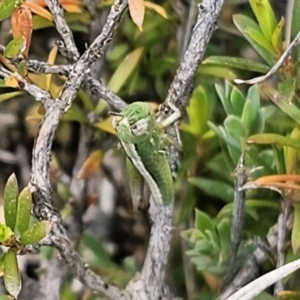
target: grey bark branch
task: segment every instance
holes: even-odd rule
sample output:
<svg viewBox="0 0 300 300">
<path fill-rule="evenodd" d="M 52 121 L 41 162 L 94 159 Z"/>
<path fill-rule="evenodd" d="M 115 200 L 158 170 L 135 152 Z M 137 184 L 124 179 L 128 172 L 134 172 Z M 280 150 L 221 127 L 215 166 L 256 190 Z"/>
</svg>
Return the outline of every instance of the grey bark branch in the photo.
<svg viewBox="0 0 300 300">
<path fill-rule="evenodd" d="M 232 218 L 231 233 L 231 248 L 228 261 L 226 273 L 224 281 L 223 286 L 226 286 L 230 280 L 234 277 L 235 263 L 237 256 L 239 246 L 241 241 L 241 237 L 244 224 L 245 203 L 246 199 L 246 194 L 245 190 L 240 190 L 241 187 L 246 183 L 247 179 L 244 154 L 243 154 L 240 159 L 237 166 L 236 171 L 235 189 L 234 198 L 234 205 Z"/>
<path fill-rule="evenodd" d="M 103 55 L 127 7 L 127 1 L 116 0 L 112 7 L 106 23 L 101 34 L 95 40 L 78 61 L 73 64 L 71 71 L 67 80 L 58 99 L 54 101 L 48 94 L 44 94 L 43 98 L 46 110 L 45 116 L 33 149 L 32 166 L 32 171 L 30 183 L 34 204 L 34 213 L 39 220 L 49 220 L 52 225 L 52 230 L 50 235 L 51 241 L 71 268 L 76 276 L 85 284 L 95 291 L 101 292 L 112 299 L 128 299 L 128 294 L 121 292 L 118 288 L 110 286 L 94 273 L 88 269 L 74 249 L 72 244 L 68 238 L 60 216 L 55 210 L 52 205 L 51 196 L 51 188 L 49 180 L 49 169 L 50 153 L 56 129 L 63 115 L 70 107 L 83 81 L 85 75 L 93 63 Z M 62 20 L 60 15 L 61 9 L 57 1 L 47 1 L 55 18 L 56 27 L 64 28 L 61 24 Z M 61 31 L 66 45 L 70 42 L 72 43 L 72 38 L 67 37 L 66 31 Z M 75 53 L 73 47 L 70 56 Z M 71 58 L 75 61 L 76 55 Z"/>
</svg>

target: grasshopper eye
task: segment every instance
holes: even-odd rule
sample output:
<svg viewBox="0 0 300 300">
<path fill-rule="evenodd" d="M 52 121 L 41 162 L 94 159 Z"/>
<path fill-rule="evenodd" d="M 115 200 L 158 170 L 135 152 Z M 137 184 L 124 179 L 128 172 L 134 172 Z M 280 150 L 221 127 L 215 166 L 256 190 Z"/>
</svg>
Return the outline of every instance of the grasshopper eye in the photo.
<svg viewBox="0 0 300 300">
<path fill-rule="evenodd" d="M 146 119 L 141 119 L 134 124 L 130 126 L 131 132 L 133 135 L 138 136 L 143 135 L 143 134 L 147 133 L 148 127 L 148 123 Z"/>
</svg>

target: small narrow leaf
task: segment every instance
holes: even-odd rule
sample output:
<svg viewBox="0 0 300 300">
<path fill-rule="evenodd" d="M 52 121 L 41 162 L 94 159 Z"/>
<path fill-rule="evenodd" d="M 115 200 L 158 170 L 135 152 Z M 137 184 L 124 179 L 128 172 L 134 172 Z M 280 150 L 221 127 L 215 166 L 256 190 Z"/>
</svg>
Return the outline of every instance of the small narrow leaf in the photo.
<svg viewBox="0 0 300 300">
<path fill-rule="evenodd" d="M 11 295 L 15 298 L 17 298 L 19 293 L 21 289 L 21 280 L 19 271 L 18 266 L 17 259 L 16 254 L 17 256 L 17 250 L 13 248 L 10 248 L 7 252 L 4 259 L 4 281 L 5 287 L 10 295 Z"/>
<path fill-rule="evenodd" d="M 36 223 L 22 234 L 20 238 L 20 240 L 21 244 L 26 245 L 35 244 L 39 242 L 45 237 L 47 236 L 47 235 L 51 230 L 51 223 L 48 221 L 42 221 L 37 223 Z"/>
<path fill-rule="evenodd" d="M 85 161 L 83 164 L 83 165 L 79 171 L 77 177 L 77 179 L 82 179 L 92 175 L 93 174 L 97 171 L 98 171 L 103 159 L 104 154 L 103 153 L 101 150 L 95 150 L 97 151 L 93 151 Z"/>
<path fill-rule="evenodd" d="M 232 114 L 234 114 L 234 109 L 231 102 L 230 103 L 230 98 L 229 96 L 227 97 L 224 91 L 224 89 L 221 85 L 217 84 L 215 84 L 215 88 L 218 95 L 220 99 L 224 109 L 227 115 Z"/>
<path fill-rule="evenodd" d="M 221 181 L 216 180 L 212 180 L 205 178 L 190 178 L 188 181 L 202 190 L 209 195 L 220 198 L 226 201 L 226 202 L 230 202 L 233 200 L 234 192 L 232 185 L 230 185 Z M 217 189 L 215 188 L 218 187 Z"/>
<path fill-rule="evenodd" d="M 291 102 L 294 96 L 297 89 L 296 86 L 296 78 L 288 78 L 283 80 L 278 84 L 278 85 L 277 89 L 280 94 L 286 98 L 284 99 L 288 102 Z"/>
<path fill-rule="evenodd" d="M 26 47 L 26 43 L 23 37 L 21 36 L 16 38 L 15 38 L 11 41 L 10 41 L 6 47 L 4 52 L 4 56 L 7 58 L 13 58 L 17 56 L 22 53 L 25 49 Z"/>
<path fill-rule="evenodd" d="M 272 44 L 277 51 L 281 51 L 282 47 L 282 33 L 285 22 L 284 18 L 282 17 L 280 21 L 277 25 L 272 35 Z"/>
<path fill-rule="evenodd" d="M 55 62 L 56 56 L 57 58 L 58 47 L 56 46 L 54 46 L 51 50 L 48 56 L 48 60 L 47 61 L 48 64 L 54 64 Z M 51 74 L 46 75 L 46 90 L 48 91 L 50 90 L 51 82 L 53 74 L 49 73 Z"/>
<path fill-rule="evenodd" d="M 300 30 L 300 24 L 299 20 L 300 10 L 300 1 L 295 0 L 293 1 L 292 14 L 292 22 L 291 26 L 290 39 L 293 40 L 296 36 L 297 34 Z"/>
<path fill-rule="evenodd" d="M 21 6 L 12 14 L 11 19 L 12 33 L 14 38 L 23 38 L 24 43 L 24 47 L 21 52 L 24 56 L 26 59 L 28 56 L 29 48 L 31 43 L 32 31 L 32 15 L 30 9 L 27 7 Z"/>
<path fill-rule="evenodd" d="M 0 257 L 0 276 L 1 278 L 4 274 L 4 259 L 6 254 L 5 252 L 1 254 Z M 0 299 L 1 300 L 1 297 Z"/>
<path fill-rule="evenodd" d="M 245 102 L 245 97 L 243 93 L 236 87 L 234 86 L 231 92 L 230 99 L 230 101 L 234 110 L 234 115 L 240 118 L 241 118 L 242 115 Z"/>
<path fill-rule="evenodd" d="M 230 68 L 226 67 L 210 65 L 201 65 L 198 71 L 198 72 L 201 76 L 202 74 L 215 76 L 227 79 L 228 80 L 232 80 L 237 78 L 237 76 Z"/>
<path fill-rule="evenodd" d="M 149 1 L 144 1 L 144 4 L 147 9 L 150 9 L 154 11 L 166 19 L 168 18 L 166 10 L 161 6 L 156 4 Z"/>
<path fill-rule="evenodd" d="M 263 89 L 262 87 L 262 92 L 276 104 L 280 109 L 294 120 L 299 124 L 300 124 L 300 111 L 298 107 L 294 104 L 292 102 L 288 102 L 286 98 L 283 96 L 276 90 L 272 88 L 268 87 L 264 87 Z"/>
<path fill-rule="evenodd" d="M 211 218 L 205 213 L 197 209 L 195 211 L 195 223 L 194 227 L 200 231 L 200 232 L 204 233 L 207 231 L 209 231 L 214 232 L 215 230 Z"/>
<path fill-rule="evenodd" d="M 0 223 L 0 244 L 3 244 L 10 239 L 10 238 L 13 234 L 13 232 L 10 227 L 8 227 L 5 225 Z"/>
<path fill-rule="evenodd" d="M 53 18 L 50 12 L 42 7 L 42 5 L 40 5 L 37 3 L 36 2 L 38 1 L 27 1 L 26 4 L 27 7 L 34 13 L 52 22 Z M 44 4 L 45 4 L 44 0 L 43 3 Z"/>
<path fill-rule="evenodd" d="M 18 185 L 17 180 L 15 174 L 12 174 L 7 181 L 4 191 L 4 213 L 6 225 L 12 229 L 10 230 L 14 230 L 15 226 L 17 210 L 17 205 L 18 189 Z"/>
<path fill-rule="evenodd" d="M 5 101 L 10 100 L 20 95 L 24 94 L 24 92 L 22 91 L 18 91 L 14 92 L 11 92 L 0 94 L 0 103 Z"/>
<path fill-rule="evenodd" d="M 271 41 L 271 38 L 276 26 L 277 22 L 275 15 L 269 2 L 269 0 L 250 0 L 249 2 L 258 22 L 261 30 L 268 41 Z"/>
<path fill-rule="evenodd" d="M 129 10 L 131 17 L 133 21 L 138 27 L 140 30 L 141 31 L 142 31 L 143 19 L 144 21 L 145 8 L 144 1 L 142 0 L 129 0 L 128 2 L 129 6 Z"/>
<path fill-rule="evenodd" d="M 97 128 L 106 132 L 110 133 L 114 135 L 116 135 L 116 132 L 112 125 L 112 118 L 114 117 L 110 116 L 104 120 L 97 123 L 93 124 L 95 128 Z"/>
<path fill-rule="evenodd" d="M 295 203 L 293 206 L 294 206 L 294 218 L 292 230 L 292 234 L 291 241 L 293 252 L 295 254 L 297 253 L 300 247 L 300 204 Z"/>
<path fill-rule="evenodd" d="M 252 28 L 246 28 L 245 33 L 247 33 L 252 40 L 272 54 L 275 55 L 275 50 L 273 46 L 270 41 L 267 40 L 266 37 L 263 36 L 261 32 Z"/>
<path fill-rule="evenodd" d="M 1 295 L 0 298 L 0 300 L 14 300 L 14 298 L 10 297 L 12 296 L 6 295 Z"/>
<path fill-rule="evenodd" d="M 17 205 L 16 229 L 21 235 L 28 229 L 30 220 L 30 215 L 32 207 L 31 193 L 30 192 L 29 187 L 25 187 L 21 192 L 18 198 Z"/>
<path fill-rule="evenodd" d="M 208 119 L 209 101 L 207 97 L 207 95 L 203 87 L 200 86 L 195 89 L 191 98 L 189 102 L 189 104 L 186 110 L 188 115 L 189 123 L 184 123 L 181 125 L 181 129 L 190 133 L 196 136 L 201 136 L 201 134 L 203 134 L 207 127 L 206 123 Z M 201 111 L 201 117 L 198 116 Z"/>
<path fill-rule="evenodd" d="M 220 65 L 239 69 L 256 72 L 262 73 L 266 73 L 271 69 L 267 65 L 247 59 L 235 57 L 219 56 L 211 56 L 207 58 L 202 62 L 202 65 L 209 65 L 211 64 L 216 65 Z"/>
<path fill-rule="evenodd" d="M 260 45 L 250 37 L 249 33 L 246 32 L 247 29 L 251 28 L 259 32 L 260 30 L 257 24 L 252 20 L 249 17 L 239 14 L 233 16 L 233 21 L 235 25 L 238 29 L 253 47 L 259 54 L 268 64 L 269 66 L 273 66 L 274 62 L 275 64 L 275 59 L 272 53 L 271 53 L 263 47 Z"/>
<path fill-rule="evenodd" d="M 298 149 L 300 149 L 300 142 L 296 140 L 286 137 L 276 134 L 270 134 L 264 133 L 266 134 L 259 134 L 251 136 L 247 139 L 247 143 L 250 144 L 274 144 L 279 146 L 283 146 L 292 147 Z"/>
<path fill-rule="evenodd" d="M 247 136 L 247 126 L 246 128 L 238 117 L 232 115 L 228 115 L 224 122 L 224 126 L 228 132 L 241 139 L 246 138 Z"/>
<path fill-rule="evenodd" d="M 13 88 L 19 88 L 19 83 L 16 77 L 12 76 L 14 75 L 13 74 L 9 75 L 6 79 L 5 77 L 5 86 Z"/>
<path fill-rule="evenodd" d="M 128 78 L 130 76 L 140 60 L 143 52 L 143 48 L 138 48 L 126 56 L 113 75 L 108 84 L 108 88 L 115 92 L 118 92 Z"/>
</svg>

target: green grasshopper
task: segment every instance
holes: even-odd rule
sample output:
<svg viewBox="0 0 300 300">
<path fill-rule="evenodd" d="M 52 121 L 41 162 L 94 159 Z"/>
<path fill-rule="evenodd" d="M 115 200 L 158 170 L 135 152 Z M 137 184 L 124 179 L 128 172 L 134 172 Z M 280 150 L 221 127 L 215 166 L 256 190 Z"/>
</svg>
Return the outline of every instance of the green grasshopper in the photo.
<svg viewBox="0 0 300 300">
<path fill-rule="evenodd" d="M 130 190 L 131 190 L 134 208 L 140 209 L 142 205 L 144 180 L 147 182 L 154 200 L 158 205 L 166 205 L 173 201 L 174 197 L 174 185 L 172 176 L 167 157 L 167 153 L 170 140 L 164 132 L 164 128 L 179 119 L 181 115 L 179 110 L 172 104 L 168 104 L 175 112 L 161 122 L 157 122 L 154 110 L 146 103 L 140 102 L 136 102 L 129 105 L 120 113 L 111 112 L 114 117 L 112 122 L 118 137 L 127 157 L 126 166 L 129 179 Z"/>
</svg>

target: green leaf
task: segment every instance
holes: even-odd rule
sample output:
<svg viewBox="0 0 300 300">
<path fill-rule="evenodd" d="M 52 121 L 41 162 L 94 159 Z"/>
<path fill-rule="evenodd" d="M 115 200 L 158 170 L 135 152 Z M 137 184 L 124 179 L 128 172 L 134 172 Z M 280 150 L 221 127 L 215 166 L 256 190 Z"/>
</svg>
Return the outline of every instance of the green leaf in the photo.
<svg viewBox="0 0 300 300">
<path fill-rule="evenodd" d="M 269 98 L 285 113 L 294 120 L 300 125 L 300 111 L 298 107 L 291 102 L 288 102 L 285 97 L 284 97 L 276 90 L 272 88 L 265 88 L 264 91 Z"/>
<path fill-rule="evenodd" d="M 294 208 L 294 218 L 292 230 L 291 244 L 292 246 L 293 252 L 295 255 L 298 251 L 300 247 L 300 204 L 295 203 L 293 204 Z"/>
<path fill-rule="evenodd" d="M 0 94 L 0 103 L 5 101 L 10 100 L 20 95 L 24 94 L 24 92 L 20 91 L 15 91 L 17 92 L 12 92 Z"/>
<path fill-rule="evenodd" d="M 242 139 L 247 137 L 247 130 L 244 126 L 240 119 L 237 117 L 232 115 L 228 115 L 224 122 L 224 126 L 227 131 L 231 133 L 238 138 Z"/>
<path fill-rule="evenodd" d="M 226 95 L 224 91 L 224 89 L 221 85 L 217 84 L 215 84 L 215 88 L 219 98 L 220 98 L 222 104 L 225 111 L 227 115 L 234 114 L 234 109 L 231 102 L 230 101 L 230 96 L 226 97 Z"/>
<path fill-rule="evenodd" d="M 284 147 L 284 153 L 286 172 L 288 174 L 295 174 L 297 171 L 298 154 L 298 150 L 294 148 L 288 147 Z M 295 141 L 299 141 L 300 143 L 300 132 L 298 128 L 294 128 L 291 134 L 290 135 L 290 139 L 294 140 Z"/>
<path fill-rule="evenodd" d="M 245 128 L 250 128 L 255 118 L 256 112 L 255 112 L 253 103 L 248 100 L 245 103 L 241 119 L 241 122 Z"/>
<path fill-rule="evenodd" d="M 193 184 L 202 190 L 207 194 L 211 196 L 217 197 L 226 201 L 227 202 L 231 202 L 233 199 L 234 191 L 233 186 L 230 185 L 221 181 L 208 179 L 206 178 L 196 177 L 198 178 L 190 178 L 188 181 L 192 184 Z"/>
<path fill-rule="evenodd" d="M 272 35 L 272 44 L 277 51 L 279 52 L 282 48 L 282 33 L 285 22 L 283 16 L 277 25 Z"/>
<path fill-rule="evenodd" d="M 16 254 L 17 256 L 17 250 L 13 248 L 10 248 L 7 252 L 4 259 L 4 283 L 7 290 L 9 294 L 13 296 L 15 298 L 17 298 L 19 293 L 21 289 L 21 280 L 19 271 L 18 266 L 17 259 Z"/>
<path fill-rule="evenodd" d="M 10 238 L 13 234 L 13 232 L 10 227 L 8 227 L 5 225 L 0 223 L 0 244 L 6 243 L 4 242 L 10 239 Z"/>
<path fill-rule="evenodd" d="M 0 298 L 0 300 L 12 300 L 15 298 L 10 297 L 12 296 L 6 295 L 1 295 Z"/>
<path fill-rule="evenodd" d="M 230 146 L 231 146 L 230 148 L 240 149 L 240 142 L 236 139 L 239 137 L 235 137 L 227 131 L 221 126 L 215 126 L 212 122 L 208 121 L 207 123 L 208 125 L 215 133 L 220 139 Z"/>
<path fill-rule="evenodd" d="M 0 89 L 2 87 L 6 87 L 5 80 L 1 78 L 0 79 Z"/>
<path fill-rule="evenodd" d="M 108 58 L 109 62 L 117 61 L 117 62 L 125 56 L 129 49 L 129 45 L 126 43 L 122 43 L 117 45 L 107 54 L 107 60 Z"/>
<path fill-rule="evenodd" d="M 273 296 L 265 292 L 262 293 L 252 299 L 253 300 L 278 300 L 278 298 L 277 297 L 273 297 Z"/>
<path fill-rule="evenodd" d="M 180 233 L 183 238 L 188 242 L 191 247 L 194 247 L 197 242 L 197 241 L 202 240 L 207 238 L 205 234 L 197 229 L 191 228 L 190 229 L 183 231 Z"/>
<path fill-rule="evenodd" d="M 105 248 L 100 240 L 95 239 L 92 235 L 86 232 L 84 232 L 81 238 L 81 241 L 86 248 L 94 254 L 95 258 L 91 258 L 90 254 L 88 259 L 93 260 L 88 262 L 89 264 L 99 268 L 116 267 L 115 263 L 111 260 L 111 256 L 110 255 Z"/>
<path fill-rule="evenodd" d="M 113 75 L 108 84 L 107 87 L 108 88 L 114 92 L 118 92 L 132 73 L 138 64 L 141 58 L 144 51 L 144 48 L 138 48 L 127 55 Z"/>
<path fill-rule="evenodd" d="M 6 225 L 12 229 L 10 230 L 14 230 L 15 226 L 17 210 L 17 205 L 18 189 L 18 185 L 17 180 L 14 173 L 8 178 L 4 191 L 4 213 Z"/>
<path fill-rule="evenodd" d="M 231 93 L 230 98 L 231 103 L 233 108 L 235 112 L 234 115 L 240 118 L 242 115 L 243 110 L 245 102 L 245 97 L 243 93 L 236 87 L 234 86 Z"/>
<path fill-rule="evenodd" d="M 21 192 L 19 195 L 17 203 L 17 210 L 16 225 L 16 229 L 19 233 L 21 235 L 28 229 L 30 220 L 30 216 L 32 207 L 32 203 L 30 190 L 29 187 L 25 187 Z"/>
<path fill-rule="evenodd" d="M 189 105 L 186 110 L 188 115 L 189 123 L 184 123 L 181 125 L 181 129 L 190 133 L 196 136 L 201 136 L 201 134 L 203 134 L 207 127 L 206 123 L 208 118 L 208 99 L 205 91 L 203 87 L 199 86 L 194 91 L 189 103 Z M 201 116 L 200 114 L 201 111 Z"/>
<path fill-rule="evenodd" d="M 296 79 L 294 78 L 289 78 L 280 82 L 277 89 L 280 94 L 285 97 L 285 100 L 289 102 L 292 101 L 293 98 L 295 94 L 296 88 Z"/>
<path fill-rule="evenodd" d="M 2 0 L 0 3 L 0 21 L 1 21 L 7 18 L 12 14 L 14 10 L 18 8 L 24 1 L 20 0 Z"/>
<path fill-rule="evenodd" d="M 255 127 L 260 124 L 259 129 L 264 123 L 264 119 L 259 119 L 261 118 L 259 110 L 260 106 L 260 97 L 257 85 L 253 85 L 248 91 L 241 119 L 241 121 L 245 128 L 252 129 L 253 125 Z"/>
<path fill-rule="evenodd" d="M 272 52 L 271 52 L 267 50 L 256 42 L 250 36 L 246 31 L 247 30 L 252 29 L 258 31 L 256 32 L 260 32 L 260 30 L 257 24 L 252 20 L 250 18 L 243 15 L 238 14 L 233 16 L 233 21 L 235 25 L 238 29 L 253 47 L 259 54 L 267 63 L 269 66 L 273 66 L 275 59 Z"/>
<path fill-rule="evenodd" d="M 33 226 L 28 229 L 22 234 L 20 238 L 20 242 L 24 245 L 36 244 L 37 243 L 45 237 L 47 236 L 47 235 L 51 230 L 51 223 L 48 221 L 43 221 L 33 224 Z"/>
<path fill-rule="evenodd" d="M 267 209 L 268 208 L 272 208 L 278 210 L 279 206 L 279 203 L 277 202 L 260 199 L 249 199 L 245 201 L 245 205 L 246 211 L 247 212 L 252 208 L 258 209 L 259 208 L 263 208 Z M 218 216 L 218 217 L 222 217 L 227 216 L 232 214 L 233 208 L 233 203 L 228 203 L 219 211 Z"/>
<path fill-rule="evenodd" d="M 24 49 L 24 47 L 26 47 L 25 41 L 23 37 L 18 37 L 9 42 L 5 49 L 4 54 L 5 57 L 8 58 L 13 58 L 19 55 Z"/>
<path fill-rule="evenodd" d="M 250 136 L 247 140 L 248 145 L 249 144 L 274 144 L 279 146 L 283 146 L 292 147 L 298 149 L 300 149 L 300 142 L 296 140 L 277 134 L 270 134 L 266 133 L 264 134 L 259 134 Z"/>
<path fill-rule="evenodd" d="M 267 65 L 247 59 L 235 57 L 219 56 L 211 56 L 207 58 L 202 62 L 202 65 L 220 65 L 239 69 L 256 72 L 261 73 L 266 73 L 271 69 Z"/>
<path fill-rule="evenodd" d="M 265 119 L 264 108 L 260 108 L 258 112 L 256 118 L 252 124 L 251 125 L 251 129 L 249 133 L 251 134 L 256 132 L 257 133 L 263 132 L 263 131 L 265 127 Z"/>
<path fill-rule="evenodd" d="M 119 65 L 117 69 L 114 73 L 109 82 L 107 88 L 111 90 L 116 93 L 118 92 L 128 79 L 129 77 L 133 72 L 137 66 L 142 56 L 144 49 L 142 48 L 138 48 L 127 55 L 123 61 Z M 99 103 L 96 108 L 96 112 L 99 112 L 100 108 L 102 109 L 102 104 Z"/>
<path fill-rule="evenodd" d="M 259 26 L 264 35 L 268 41 L 271 41 L 272 35 L 276 27 L 277 21 L 274 13 L 271 6 L 270 5 L 269 0 L 249 0 L 249 2 L 257 20 L 259 24 Z"/>
<path fill-rule="evenodd" d="M 1 254 L 0 257 L 0 277 L 2 277 L 4 273 L 4 260 L 6 252 L 5 254 L 5 252 Z M 1 300 L 1 297 L 0 299 Z"/>
<path fill-rule="evenodd" d="M 230 233 L 231 235 L 231 224 L 229 218 L 223 218 L 216 226 L 219 239 L 220 246 L 221 250 L 225 252 L 225 253 L 229 253 L 231 242 Z"/>
<path fill-rule="evenodd" d="M 260 107 L 260 97 L 259 90 L 257 85 L 254 85 L 250 87 L 248 91 L 247 96 L 246 98 L 250 100 L 254 107 L 254 111 L 258 111 Z"/>
<path fill-rule="evenodd" d="M 300 24 L 299 20 L 300 10 L 300 1 L 296 0 L 292 1 L 293 5 L 291 8 L 292 16 L 292 22 L 291 26 L 290 39 L 293 40 L 296 36 L 300 30 Z"/>
<path fill-rule="evenodd" d="M 214 231 L 214 226 L 210 217 L 205 213 L 197 209 L 195 209 L 195 222 L 194 227 L 199 230 L 199 231 L 204 233 L 207 231 L 215 232 Z"/>
<path fill-rule="evenodd" d="M 276 53 L 274 48 L 271 42 L 270 42 L 263 36 L 261 32 L 252 28 L 246 28 L 245 31 L 253 41 L 254 41 L 259 45 L 265 49 L 270 53 L 273 55 L 277 54 Z"/>
<path fill-rule="evenodd" d="M 64 18 L 71 28 L 76 30 L 73 31 L 79 31 L 88 33 L 87 27 L 77 23 L 79 22 L 84 24 L 88 24 L 89 20 L 89 16 L 87 12 L 79 13 L 71 13 L 65 12 L 64 14 Z M 44 17 L 38 15 L 34 15 L 32 19 L 33 26 L 33 30 L 43 29 L 44 28 L 53 27 L 54 23 L 49 20 L 44 18 Z"/>
<path fill-rule="evenodd" d="M 206 65 L 201 65 L 198 70 L 198 74 L 201 75 L 210 75 L 227 79 L 228 80 L 238 79 L 237 78 L 238 76 L 233 71 L 228 68 L 220 66 Z"/>
</svg>

